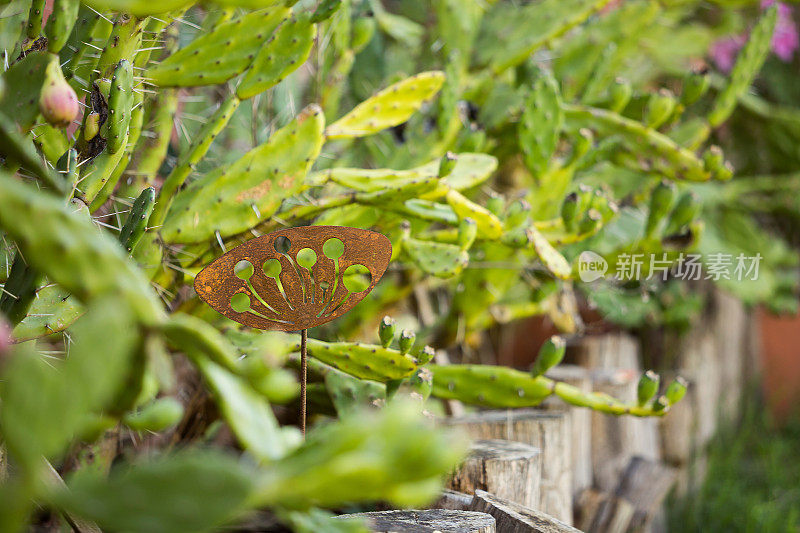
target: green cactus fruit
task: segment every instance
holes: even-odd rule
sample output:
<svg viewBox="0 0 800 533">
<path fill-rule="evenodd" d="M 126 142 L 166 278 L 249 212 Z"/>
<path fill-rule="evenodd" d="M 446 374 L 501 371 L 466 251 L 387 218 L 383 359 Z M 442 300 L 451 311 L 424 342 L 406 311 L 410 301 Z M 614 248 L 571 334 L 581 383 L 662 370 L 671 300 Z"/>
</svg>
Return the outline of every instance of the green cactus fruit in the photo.
<svg viewBox="0 0 800 533">
<path fill-rule="evenodd" d="M 609 90 L 609 109 L 614 112 L 619 113 L 623 111 L 630 101 L 633 91 L 630 82 L 621 78 L 617 78 Z"/>
<path fill-rule="evenodd" d="M 529 219 L 532 207 L 530 203 L 525 198 L 520 198 L 513 202 L 508 208 L 506 214 L 505 223 L 508 228 L 514 228 L 527 223 Z"/>
<path fill-rule="evenodd" d="M 504 197 L 500 194 L 490 190 L 489 192 L 489 196 L 485 203 L 485 207 L 496 216 L 500 216 L 503 212 L 505 208 L 505 201 Z"/>
<path fill-rule="evenodd" d="M 371 40 L 375 32 L 376 27 L 376 23 L 373 16 L 361 16 L 354 21 L 352 27 L 351 49 L 356 53 L 361 51 Z"/>
<path fill-rule="evenodd" d="M 733 178 L 734 173 L 734 169 L 732 165 L 728 160 L 722 167 L 714 176 L 715 179 L 722 181 L 727 181 Z"/>
<path fill-rule="evenodd" d="M 440 159 L 440 163 L 438 171 L 438 177 L 443 178 L 447 176 L 452 172 L 456 165 L 457 159 L 457 155 L 449 151 Z"/>
<path fill-rule="evenodd" d="M 401 333 L 398 341 L 399 345 L 399 349 L 402 354 L 407 354 L 413 348 L 416 338 L 416 333 L 413 331 L 408 329 L 404 329 Z"/>
<path fill-rule="evenodd" d="M 127 252 L 130 253 L 145 233 L 148 221 L 153 209 L 155 201 L 155 189 L 151 187 L 147 187 L 139 196 L 134 203 L 127 219 L 121 230 L 119 238 Z"/>
<path fill-rule="evenodd" d="M 655 399 L 652 406 L 652 411 L 656 413 L 661 413 L 665 411 L 670 405 L 668 399 L 662 395 Z"/>
<path fill-rule="evenodd" d="M 681 103 L 686 106 L 693 104 L 703 96 L 707 91 L 710 85 L 709 77 L 705 68 L 703 71 L 691 72 L 687 74 L 683 81 L 683 87 L 681 95 Z"/>
<path fill-rule="evenodd" d="M 577 228 L 578 216 L 578 196 L 576 192 L 572 192 L 566 196 L 561 207 L 561 216 L 565 229 L 569 232 L 574 232 Z"/>
<path fill-rule="evenodd" d="M 44 79 L 39 98 L 39 109 L 46 121 L 56 127 L 65 128 L 77 117 L 79 110 L 79 103 L 75 92 L 65 79 L 57 62 L 51 61 L 47 65 Z"/>
<path fill-rule="evenodd" d="M 676 377 L 668 386 L 664 395 L 668 404 L 673 405 L 681 401 L 687 392 L 688 384 L 682 377 Z"/>
<path fill-rule="evenodd" d="M 553 383 L 542 376 L 534 377 L 527 373 L 506 367 L 485 365 L 430 365 L 426 367 L 433 372 L 433 395 L 438 398 L 458 400 L 481 406 L 510 408 L 537 405 L 552 392 Z"/>
<path fill-rule="evenodd" d="M 419 353 L 416 358 L 420 365 L 424 365 L 430 362 L 435 356 L 435 352 L 434 348 L 426 344 Z"/>
<path fill-rule="evenodd" d="M 128 427 L 136 431 L 142 431 L 159 432 L 174 426 L 181 420 L 184 411 L 181 403 L 176 399 L 169 397 L 163 397 L 155 400 L 141 409 L 137 412 L 126 414 L 121 421 Z"/>
<path fill-rule="evenodd" d="M 328 139 L 359 137 L 373 134 L 390 127 L 403 123 L 427 101 L 437 93 L 444 82 L 444 74 L 439 71 L 431 71 L 418 74 L 396 83 L 377 93 L 358 105 L 343 117 L 326 128 L 325 134 Z"/>
<path fill-rule="evenodd" d="M 702 206 L 697 196 L 694 192 L 688 191 L 681 195 L 669 216 L 665 233 L 667 235 L 677 234 L 694 220 L 700 212 Z"/>
<path fill-rule="evenodd" d="M 222 83 L 245 71 L 253 62 L 256 56 L 281 23 L 290 16 L 291 10 L 282 6 L 249 13 L 218 25 L 210 32 L 202 35 L 155 66 L 148 69 L 147 75 L 157 86 L 175 86 L 180 87 L 209 85 Z"/>
<path fill-rule="evenodd" d="M 587 211 L 578 225 L 578 233 L 581 235 L 586 235 L 594 233 L 600 226 L 602 222 L 602 216 L 598 210 L 592 208 Z"/>
<path fill-rule="evenodd" d="M 115 153 L 125 147 L 134 103 L 133 78 L 133 69 L 131 63 L 126 60 L 121 60 L 114 70 L 109 89 L 108 104 L 108 117 L 101 128 L 102 134 L 106 141 L 106 150 L 110 153 Z"/>
<path fill-rule="evenodd" d="M 45 0 L 33 0 L 30 5 L 28 20 L 26 28 L 26 34 L 29 39 L 34 40 L 38 38 L 41 32 L 42 28 L 45 5 Z"/>
<path fill-rule="evenodd" d="M 452 189 L 446 193 L 446 200 L 460 219 L 470 218 L 475 221 L 477 228 L 477 233 L 482 237 L 490 239 L 497 239 L 501 237 L 503 233 L 503 224 L 498 218 L 487 209 L 469 200 L 456 190 Z"/>
<path fill-rule="evenodd" d="M 653 235 L 664 218 L 672 207 L 676 192 L 675 186 L 672 182 L 662 181 L 651 191 L 650 207 L 645 229 L 645 236 L 649 237 Z"/>
<path fill-rule="evenodd" d="M 99 133 L 100 129 L 100 117 L 99 113 L 92 112 L 88 114 L 88 115 L 85 121 L 83 131 L 83 136 L 85 141 L 88 141 L 92 139 Z"/>
<path fill-rule="evenodd" d="M 724 155 L 720 147 L 712 144 L 704 153 L 703 158 L 705 169 L 716 179 L 723 181 L 731 179 L 733 175 L 733 168 L 731 164 L 725 161 Z"/>
<path fill-rule="evenodd" d="M 69 39 L 70 34 L 78 18 L 80 4 L 80 0 L 54 0 L 52 6 L 52 11 L 47 20 L 44 31 L 47 38 L 47 42 L 48 52 L 57 53 L 62 49 Z"/>
<path fill-rule="evenodd" d="M 658 92 L 651 94 L 647 102 L 644 112 L 644 122 L 650 128 L 656 129 L 669 120 L 675 110 L 677 102 L 672 92 L 667 89 L 662 88 Z"/>
<path fill-rule="evenodd" d="M 281 82 L 284 78 L 303 64 L 309 56 L 316 34 L 316 27 L 306 15 L 288 18 L 281 23 L 267 43 L 262 46 L 236 90 L 237 96 L 244 100 L 262 92 Z"/>
<path fill-rule="evenodd" d="M 531 374 L 535 377 L 542 376 L 550 369 L 558 365 L 563 359 L 566 352 L 566 343 L 562 337 L 558 336 L 551 336 L 541 347 L 537 357 L 531 369 Z"/>
<path fill-rule="evenodd" d="M 161 230 L 162 237 L 169 243 L 191 243 L 212 239 L 217 232 L 224 238 L 244 231 L 275 214 L 284 198 L 298 192 L 303 188 L 305 176 L 320 153 L 323 141 L 324 118 L 319 106 L 311 105 L 300 113 L 294 121 L 274 133 L 267 141 L 248 152 L 233 164 L 217 168 L 193 182 L 175 197 Z"/>
<path fill-rule="evenodd" d="M 725 161 L 722 149 L 716 145 L 712 145 L 703 153 L 703 160 L 706 168 L 709 172 L 714 173 L 718 172 L 721 167 L 723 166 Z"/>
<path fill-rule="evenodd" d="M 637 388 L 637 400 L 639 406 L 643 406 L 649 402 L 655 396 L 658 391 L 660 380 L 660 376 L 651 370 L 649 370 L 640 377 Z"/>
<path fill-rule="evenodd" d="M 385 348 L 388 348 L 391 344 L 395 336 L 397 328 L 397 325 L 394 319 L 386 315 L 382 320 L 379 326 L 379 337 L 381 341 L 381 345 Z"/>
<path fill-rule="evenodd" d="M 478 230 L 477 225 L 472 218 L 467 217 L 460 220 L 458 228 L 458 244 L 462 250 L 468 250 L 473 244 L 476 238 Z"/>
</svg>

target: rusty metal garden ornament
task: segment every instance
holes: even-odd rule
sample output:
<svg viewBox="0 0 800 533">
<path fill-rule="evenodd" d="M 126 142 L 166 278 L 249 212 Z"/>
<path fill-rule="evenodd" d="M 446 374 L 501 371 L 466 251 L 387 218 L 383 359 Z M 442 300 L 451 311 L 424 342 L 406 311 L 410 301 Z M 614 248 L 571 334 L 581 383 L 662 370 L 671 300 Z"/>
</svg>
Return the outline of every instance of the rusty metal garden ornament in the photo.
<svg viewBox="0 0 800 533">
<path fill-rule="evenodd" d="M 387 268 L 393 250 L 389 239 L 380 233 L 355 228 L 336 226 L 307 226 L 276 231 L 253 239 L 229 251 L 204 268 L 195 278 L 194 286 L 198 296 L 223 315 L 241 324 L 264 330 L 299 331 L 301 335 L 301 427 L 305 431 L 306 398 L 306 347 L 307 329 L 330 321 L 346 313 L 372 290 Z"/>
</svg>

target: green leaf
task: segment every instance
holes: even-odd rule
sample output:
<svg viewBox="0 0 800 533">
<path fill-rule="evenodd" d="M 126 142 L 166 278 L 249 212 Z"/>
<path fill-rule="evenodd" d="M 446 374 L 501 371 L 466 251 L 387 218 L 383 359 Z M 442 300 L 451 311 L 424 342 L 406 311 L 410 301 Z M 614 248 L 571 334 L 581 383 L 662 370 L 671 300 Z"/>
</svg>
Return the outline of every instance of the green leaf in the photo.
<svg viewBox="0 0 800 533">
<path fill-rule="evenodd" d="M 518 139 L 527 167 L 535 177 L 541 176 L 547 169 L 555 151 L 564 120 L 561 105 L 561 98 L 557 82 L 548 71 L 541 70 L 525 103 L 518 127 Z"/>
<path fill-rule="evenodd" d="M 69 490 L 58 491 L 50 497 L 57 505 L 79 516 L 89 519 L 110 530 L 125 532 L 176 533 L 191 533 L 213 530 L 239 516 L 248 509 L 254 488 L 253 468 L 234 457 L 212 450 L 189 450 L 127 465 L 117 466 L 106 479 L 89 468 L 80 470 L 68 481 Z"/>
</svg>

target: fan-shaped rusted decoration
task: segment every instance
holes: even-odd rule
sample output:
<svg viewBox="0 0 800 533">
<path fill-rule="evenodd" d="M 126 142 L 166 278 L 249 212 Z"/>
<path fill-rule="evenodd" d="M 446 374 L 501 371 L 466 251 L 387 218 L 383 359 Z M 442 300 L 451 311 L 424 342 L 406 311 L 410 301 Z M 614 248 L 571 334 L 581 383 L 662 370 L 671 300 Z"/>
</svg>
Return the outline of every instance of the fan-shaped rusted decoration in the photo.
<svg viewBox="0 0 800 533">
<path fill-rule="evenodd" d="M 199 296 L 218 312 L 235 321 L 251 327 L 268 330 L 299 331 L 325 323 L 347 312 L 372 290 L 387 268 L 393 250 L 389 239 L 380 233 L 355 228 L 335 226 L 306 226 L 276 231 L 253 239 L 229 251 L 204 268 L 195 278 L 194 286 Z M 348 270 L 361 271 L 357 276 L 370 276 L 369 286 L 362 290 L 350 290 L 347 286 L 353 278 Z"/>
</svg>

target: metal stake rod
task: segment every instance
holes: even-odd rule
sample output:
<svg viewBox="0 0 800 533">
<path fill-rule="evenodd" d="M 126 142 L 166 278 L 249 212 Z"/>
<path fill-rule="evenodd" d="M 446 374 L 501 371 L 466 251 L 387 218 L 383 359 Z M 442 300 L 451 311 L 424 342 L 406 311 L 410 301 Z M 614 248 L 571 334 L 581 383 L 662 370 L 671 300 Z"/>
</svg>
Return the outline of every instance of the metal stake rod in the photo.
<svg viewBox="0 0 800 533">
<path fill-rule="evenodd" d="M 307 383 L 307 350 L 306 346 L 307 340 L 307 329 L 303 329 L 301 332 L 301 343 L 300 347 L 301 357 L 301 389 L 300 393 L 301 397 L 301 431 L 305 437 L 306 429 L 307 403 L 306 391 Z"/>
</svg>

